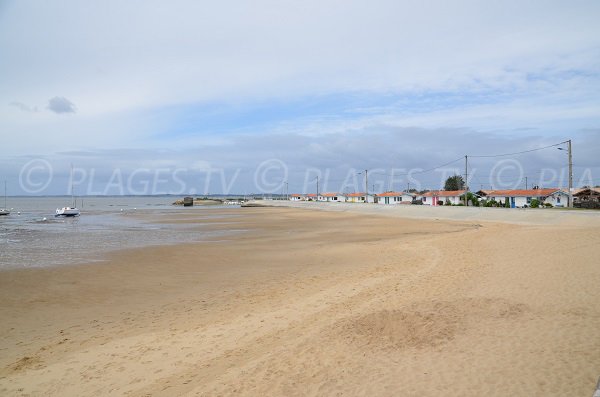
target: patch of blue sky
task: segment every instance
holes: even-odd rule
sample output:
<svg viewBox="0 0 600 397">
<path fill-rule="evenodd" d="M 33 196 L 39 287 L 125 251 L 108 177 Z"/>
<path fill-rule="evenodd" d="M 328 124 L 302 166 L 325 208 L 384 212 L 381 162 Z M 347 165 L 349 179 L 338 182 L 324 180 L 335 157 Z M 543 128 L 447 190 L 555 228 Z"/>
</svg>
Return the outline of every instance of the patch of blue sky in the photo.
<svg viewBox="0 0 600 397">
<path fill-rule="evenodd" d="M 600 77 L 600 74 L 598 70 L 592 70 L 572 69 L 557 71 L 548 68 L 544 70 L 536 72 L 531 72 L 526 74 L 526 81 L 529 82 L 539 82 L 538 81 L 554 83 L 555 82 L 562 82 L 572 80 L 578 80 L 582 79 L 599 81 Z"/>
<path fill-rule="evenodd" d="M 227 102 L 189 104 L 165 108 L 156 112 L 154 117 L 163 120 L 170 120 L 169 130 L 162 133 L 169 137 L 200 133 L 219 134 L 246 131 L 253 131 L 283 122 L 311 117 L 324 117 L 344 114 L 348 109 L 352 109 L 362 106 L 381 106 L 389 103 L 385 96 L 361 95 L 354 93 L 304 97 L 291 99 L 275 99 L 241 103 L 225 103 Z"/>
<path fill-rule="evenodd" d="M 203 103 L 174 106 L 155 111 L 153 117 L 160 121 L 156 124 L 163 126 L 158 136 L 167 139 L 201 134 L 216 135 L 244 132 L 260 132 L 282 123 L 291 123 L 308 119 L 335 119 L 352 120 L 375 115 L 404 115 L 419 114 L 485 104 L 494 104 L 509 101 L 514 97 L 511 93 L 498 90 L 479 90 L 475 91 L 433 91 L 401 93 L 347 92 L 282 100 L 278 99 L 241 103 Z"/>
<path fill-rule="evenodd" d="M 446 90 L 382 91 L 354 91 L 288 98 L 275 98 L 259 100 L 231 101 L 177 105 L 156 110 L 151 117 L 158 129 L 155 136 L 159 139 L 184 138 L 188 136 L 222 136 L 230 134 L 264 132 L 282 125 L 286 126 L 329 121 L 350 121 L 377 116 L 421 116 L 438 112 L 461 110 L 488 105 L 506 105 L 522 100 L 535 100 L 536 104 L 564 103 L 567 96 L 568 103 L 587 102 L 597 97 L 597 90 L 592 88 L 600 86 L 600 74 L 592 70 L 571 70 L 543 70 L 533 73 L 521 74 L 515 71 L 513 77 L 498 85 L 476 79 L 466 86 Z M 565 92 L 564 85 L 574 85 L 578 89 Z"/>
<path fill-rule="evenodd" d="M 509 101 L 515 97 L 512 94 L 501 90 L 491 90 L 481 91 L 429 91 L 420 93 L 399 95 L 389 107 L 389 111 L 395 114 L 402 114 L 406 115 L 415 114 L 424 114 L 438 111 L 463 108 L 477 105 L 492 104 L 496 104 Z"/>
</svg>

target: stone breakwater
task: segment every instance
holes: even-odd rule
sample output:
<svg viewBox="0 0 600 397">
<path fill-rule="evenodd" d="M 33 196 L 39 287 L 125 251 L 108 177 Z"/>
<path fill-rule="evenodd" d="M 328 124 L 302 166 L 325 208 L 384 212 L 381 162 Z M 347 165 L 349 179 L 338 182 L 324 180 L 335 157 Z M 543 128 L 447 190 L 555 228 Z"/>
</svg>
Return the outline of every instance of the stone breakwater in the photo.
<svg viewBox="0 0 600 397">
<path fill-rule="evenodd" d="M 219 205 L 223 204 L 223 200 L 217 199 L 209 199 L 195 198 L 193 201 L 193 205 Z M 184 204 L 184 199 L 179 199 L 172 203 L 172 205 L 176 205 L 183 206 Z"/>
</svg>

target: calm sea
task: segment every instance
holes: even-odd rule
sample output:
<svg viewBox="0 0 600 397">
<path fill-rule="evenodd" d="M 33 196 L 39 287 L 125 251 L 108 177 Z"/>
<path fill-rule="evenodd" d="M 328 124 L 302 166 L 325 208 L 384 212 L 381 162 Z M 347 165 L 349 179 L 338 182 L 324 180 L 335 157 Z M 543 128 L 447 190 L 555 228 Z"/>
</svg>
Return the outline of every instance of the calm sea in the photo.
<svg viewBox="0 0 600 397">
<path fill-rule="evenodd" d="M 200 241 L 223 237 L 239 231 L 217 232 L 202 229 L 207 226 L 165 223 L 174 215 L 190 212 L 218 220 L 226 217 L 220 210 L 218 215 L 214 209 L 233 208 L 235 206 L 198 206 L 185 208 L 171 205 L 175 198 L 160 196 L 107 196 L 105 197 L 86 197 L 77 199 L 77 205 L 81 212 L 81 216 L 76 218 L 54 218 L 55 209 L 71 204 L 71 197 L 7 197 L 7 207 L 12 210 L 9 216 L 0 216 L 0 270 L 12 268 L 55 266 L 99 261 L 104 253 L 120 249 Z"/>
</svg>

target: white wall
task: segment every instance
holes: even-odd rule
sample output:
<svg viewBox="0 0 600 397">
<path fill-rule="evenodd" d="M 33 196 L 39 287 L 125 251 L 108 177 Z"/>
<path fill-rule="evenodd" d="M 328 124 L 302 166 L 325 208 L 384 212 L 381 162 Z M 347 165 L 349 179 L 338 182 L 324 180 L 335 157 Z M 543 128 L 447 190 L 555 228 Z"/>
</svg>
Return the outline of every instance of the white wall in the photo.
<svg viewBox="0 0 600 397">
<path fill-rule="evenodd" d="M 527 197 L 515 197 L 515 206 L 519 208 L 521 208 L 525 206 L 526 204 L 529 208 L 530 205 L 530 202 L 527 201 Z M 534 197 L 529 198 L 532 200 L 533 198 Z M 509 200 L 512 204 L 512 202 L 509 198 Z"/>
<path fill-rule="evenodd" d="M 404 194 L 401 197 L 401 201 L 412 202 L 413 198 L 413 196 L 412 195 Z"/>
<path fill-rule="evenodd" d="M 344 196 L 338 195 L 339 196 L 334 196 L 332 197 L 328 196 L 326 197 L 326 201 L 331 202 L 344 202 Z"/>
<path fill-rule="evenodd" d="M 460 204 L 461 202 L 465 203 L 460 199 L 460 196 L 450 196 L 448 197 L 440 197 L 440 200 L 443 201 L 444 205 L 446 204 L 446 199 L 449 199 L 450 203 L 454 205 Z"/>
<path fill-rule="evenodd" d="M 385 196 L 383 197 L 378 197 L 378 204 L 386 204 L 385 200 L 388 199 L 388 205 L 399 204 L 400 204 L 402 200 L 402 196 Z"/>
<path fill-rule="evenodd" d="M 547 197 L 544 201 L 544 203 L 549 203 L 556 207 L 557 206 L 567 207 L 568 205 L 568 195 L 564 194 L 559 194 L 557 193 Z"/>
</svg>

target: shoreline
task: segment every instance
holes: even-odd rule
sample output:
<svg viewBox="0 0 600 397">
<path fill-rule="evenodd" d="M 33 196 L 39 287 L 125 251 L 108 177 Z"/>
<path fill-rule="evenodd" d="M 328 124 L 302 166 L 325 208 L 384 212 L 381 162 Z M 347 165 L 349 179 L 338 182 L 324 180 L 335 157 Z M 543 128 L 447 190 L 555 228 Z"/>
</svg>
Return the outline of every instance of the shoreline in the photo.
<svg viewBox="0 0 600 397">
<path fill-rule="evenodd" d="M 592 393 L 600 367 L 600 361 L 594 353 L 600 349 L 600 313 L 598 308 L 600 271 L 590 258 L 598 256 L 598 226 L 568 224 L 568 234 L 558 234 L 553 224 L 509 224 L 495 221 L 447 220 L 399 218 L 395 211 L 379 211 L 377 218 L 361 211 L 326 211 L 273 207 L 229 209 L 240 216 L 210 227 L 240 227 L 248 231 L 234 236 L 226 243 L 208 242 L 125 250 L 111 254 L 105 264 L 0 272 L 0 314 L 5 321 L 0 326 L 0 393 L 4 395 L 87 395 L 113 393 L 134 395 L 330 395 L 334 393 L 380 395 L 415 394 L 419 395 L 504 393 L 512 395 L 553 394 L 574 395 Z M 182 222 L 211 222 L 190 212 Z"/>
<path fill-rule="evenodd" d="M 226 239 L 230 235 L 244 232 L 230 228 L 227 222 L 231 215 L 227 207 L 212 207 L 208 209 L 198 207 L 197 209 L 185 210 L 174 208 L 166 211 L 154 208 L 148 209 L 89 213 L 80 218 L 38 220 L 25 216 L 6 220 L 0 243 L 0 273 L 7 270 L 69 266 L 76 266 L 80 264 L 105 262 L 106 257 L 121 250 L 193 243 Z M 185 221 L 189 218 L 195 219 L 194 223 Z"/>
<path fill-rule="evenodd" d="M 465 207 L 457 206 L 445 206 L 433 207 L 426 205 L 393 205 L 354 203 L 306 202 L 297 202 L 269 200 L 262 203 L 265 207 L 278 207 L 301 208 L 334 212 L 347 212 L 412 219 L 456 221 L 475 221 L 522 225 L 556 225 L 593 226 L 600 225 L 600 211 L 588 210 L 581 210 L 514 208 Z"/>
</svg>

